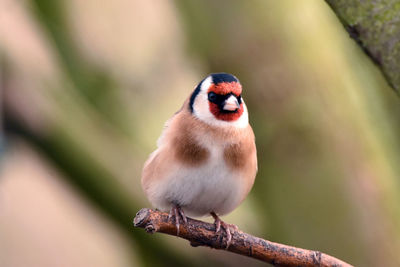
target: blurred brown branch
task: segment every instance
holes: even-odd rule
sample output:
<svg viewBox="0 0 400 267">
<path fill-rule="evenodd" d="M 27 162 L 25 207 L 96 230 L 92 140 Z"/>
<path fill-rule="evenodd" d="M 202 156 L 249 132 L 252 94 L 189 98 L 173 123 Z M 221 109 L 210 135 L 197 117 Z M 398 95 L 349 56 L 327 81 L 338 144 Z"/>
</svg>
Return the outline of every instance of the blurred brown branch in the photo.
<svg viewBox="0 0 400 267">
<path fill-rule="evenodd" d="M 232 242 L 227 250 L 231 252 L 254 258 L 278 266 L 353 266 L 324 253 L 289 246 L 262 239 L 237 230 L 232 233 Z M 179 237 L 183 238 L 189 241 L 192 246 L 206 246 L 217 249 L 225 249 L 225 245 L 220 235 L 215 233 L 215 225 L 194 219 L 188 218 L 188 223 L 180 226 L 180 230 Z M 177 236 L 177 230 L 174 222 L 168 219 L 168 213 L 142 208 L 136 215 L 134 219 L 134 226 L 143 228 L 149 233 L 159 232 L 171 235 Z"/>
</svg>

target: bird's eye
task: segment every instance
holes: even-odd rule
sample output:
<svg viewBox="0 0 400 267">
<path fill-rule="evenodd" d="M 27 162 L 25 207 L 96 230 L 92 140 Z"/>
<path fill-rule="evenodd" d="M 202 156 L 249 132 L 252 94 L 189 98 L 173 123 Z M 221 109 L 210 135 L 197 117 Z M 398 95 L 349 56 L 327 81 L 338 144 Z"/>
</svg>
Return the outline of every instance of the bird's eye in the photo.
<svg viewBox="0 0 400 267">
<path fill-rule="evenodd" d="M 210 102 L 215 102 L 217 99 L 217 94 L 213 92 L 209 92 L 211 93 L 208 93 L 208 98 Z"/>
</svg>

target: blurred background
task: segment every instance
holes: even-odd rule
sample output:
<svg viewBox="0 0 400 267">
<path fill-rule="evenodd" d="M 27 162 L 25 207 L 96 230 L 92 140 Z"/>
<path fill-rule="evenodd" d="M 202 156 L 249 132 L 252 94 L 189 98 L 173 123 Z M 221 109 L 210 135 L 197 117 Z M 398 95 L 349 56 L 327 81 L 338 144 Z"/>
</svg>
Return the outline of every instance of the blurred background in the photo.
<svg viewBox="0 0 400 267">
<path fill-rule="evenodd" d="M 259 172 L 253 189 L 243 204 L 224 219 L 239 226 L 241 230 L 273 241 L 324 252 L 358 266 L 399 266 L 400 236 L 400 99 L 383 79 L 381 74 L 345 31 L 333 12 L 322 0 L 298 1 L 283 0 L 221 1 L 158 1 L 122 0 L 106 1 L 0 0 L 0 49 L 1 85 L 0 119 L 0 266 L 10 267 L 29 266 L 239 266 L 264 266 L 258 261 L 222 251 L 190 247 L 187 241 L 159 234 L 148 235 L 141 229 L 134 229 L 131 221 L 140 208 L 150 206 L 140 187 L 141 168 L 149 153 L 154 150 L 165 121 L 179 108 L 200 80 L 212 72 L 230 72 L 241 80 L 258 148 Z"/>
</svg>

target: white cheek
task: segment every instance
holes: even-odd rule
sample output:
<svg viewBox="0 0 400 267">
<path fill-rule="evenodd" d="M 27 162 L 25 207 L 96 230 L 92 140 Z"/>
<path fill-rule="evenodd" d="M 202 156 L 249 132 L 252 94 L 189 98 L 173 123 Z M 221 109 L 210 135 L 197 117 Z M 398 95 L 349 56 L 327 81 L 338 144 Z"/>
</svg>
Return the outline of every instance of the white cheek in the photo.
<svg viewBox="0 0 400 267">
<path fill-rule="evenodd" d="M 206 122 L 211 120 L 215 119 L 213 114 L 210 111 L 209 105 L 208 96 L 205 92 L 201 91 L 200 91 L 198 95 L 195 100 L 195 101 L 193 105 L 194 115 L 198 118 Z"/>
<path fill-rule="evenodd" d="M 241 128 L 244 128 L 248 126 L 248 112 L 247 107 L 243 100 L 242 99 L 243 107 L 243 113 L 239 119 L 231 123 L 236 127 Z"/>
</svg>

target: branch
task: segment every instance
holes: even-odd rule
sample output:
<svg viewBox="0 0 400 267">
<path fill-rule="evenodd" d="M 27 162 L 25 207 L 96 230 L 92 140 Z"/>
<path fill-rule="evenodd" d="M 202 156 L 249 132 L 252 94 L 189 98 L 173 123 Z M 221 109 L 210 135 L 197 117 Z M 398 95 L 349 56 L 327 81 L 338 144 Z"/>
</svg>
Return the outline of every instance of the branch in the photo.
<svg viewBox="0 0 400 267">
<path fill-rule="evenodd" d="M 389 84 L 400 94 L 400 12 L 399 0 L 326 0 L 326 1 L 339 18 L 352 38 L 361 46 L 364 51 L 380 68 Z"/>
<path fill-rule="evenodd" d="M 351 265 L 333 257 L 318 251 L 313 251 L 289 246 L 272 242 L 250 235 L 239 230 L 232 232 L 232 242 L 227 250 L 234 253 L 243 255 L 257 259 L 278 266 L 319 266 L 323 267 L 332 266 L 350 267 Z M 194 219 L 188 218 L 188 223 L 185 225 L 181 225 L 179 237 L 183 238 L 189 241 L 192 246 L 206 246 L 217 249 L 225 249 L 226 245 L 222 240 L 222 236 L 215 233 L 215 225 Z M 177 230 L 174 222 L 168 219 L 168 213 L 142 208 L 136 215 L 133 226 L 143 228 L 149 233 L 158 232 L 176 236 Z"/>
</svg>

